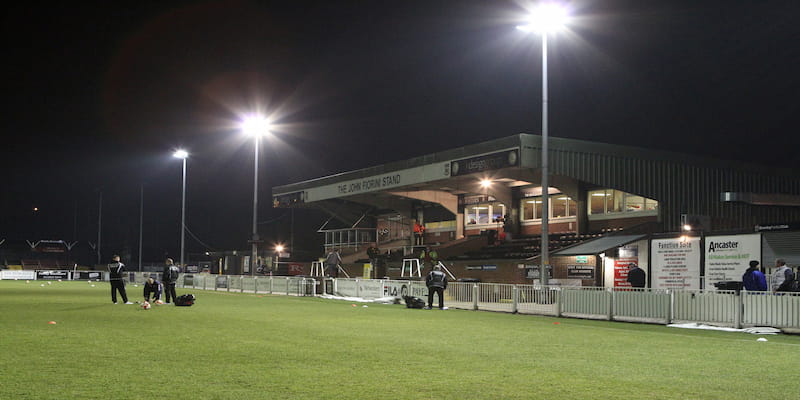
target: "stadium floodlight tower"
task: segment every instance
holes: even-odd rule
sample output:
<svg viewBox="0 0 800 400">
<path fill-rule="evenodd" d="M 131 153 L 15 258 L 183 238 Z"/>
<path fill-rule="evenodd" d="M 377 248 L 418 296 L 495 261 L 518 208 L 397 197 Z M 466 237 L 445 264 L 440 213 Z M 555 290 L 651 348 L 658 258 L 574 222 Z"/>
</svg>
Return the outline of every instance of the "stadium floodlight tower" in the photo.
<svg viewBox="0 0 800 400">
<path fill-rule="evenodd" d="M 529 17 L 527 25 L 516 26 L 518 30 L 525 32 L 537 32 L 541 34 L 542 40 L 542 130 L 541 136 L 542 140 L 541 166 L 542 170 L 541 184 L 542 190 L 542 200 L 540 272 L 540 281 L 542 285 L 548 285 L 549 250 L 549 192 L 548 149 L 548 108 L 547 41 L 548 34 L 554 34 L 563 29 L 568 19 L 568 13 L 564 6 L 555 2 L 544 2 L 533 11 Z"/>
<path fill-rule="evenodd" d="M 241 129 L 243 133 L 254 138 L 254 181 L 253 204 L 252 237 L 251 241 L 252 247 L 250 266 L 250 272 L 253 273 L 257 264 L 257 248 L 260 241 L 257 229 L 258 184 L 258 158 L 260 142 L 260 137 L 270 134 L 270 124 L 269 120 L 259 115 L 245 117 L 241 124 Z"/>
<path fill-rule="evenodd" d="M 185 224 L 186 210 L 186 187 L 187 165 L 188 152 L 184 150 L 180 149 L 173 152 L 173 157 L 182 159 L 183 168 L 182 171 L 182 189 L 181 234 L 180 257 L 180 267 L 185 269 L 184 259 L 185 249 L 185 232 L 186 228 Z"/>
</svg>

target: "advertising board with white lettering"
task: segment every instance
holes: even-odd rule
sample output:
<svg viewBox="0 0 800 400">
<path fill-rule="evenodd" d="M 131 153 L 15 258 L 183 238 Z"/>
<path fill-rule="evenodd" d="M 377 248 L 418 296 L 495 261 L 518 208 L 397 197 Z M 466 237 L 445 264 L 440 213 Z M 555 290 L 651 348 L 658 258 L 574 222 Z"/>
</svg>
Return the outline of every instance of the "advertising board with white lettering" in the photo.
<svg viewBox="0 0 800 400">
<path fill-rule="evenodd" d="M 0 270 L 0 276 L 4 279 L 11 280 L 24 279 L 29 280 L 36 279 L 35 271 L 31 270 Z"/>
<path fill-rule="evenodd" d="M 36 280 L 69 280 L 69 271 L 61 270 L 43 270 L 41 271 L 36 271 Z"/>
<path fill-rule="evenodd" d="M 631 287 L 631 284 L 627 280 L 631 264 L 639 265 L 638 249 L 638 245 L 634 245 L 633 244 L 618 248 L 618 256 L 614 261 L 614 274 L 613 283 L 614 287 Z"/>
<path fill-rule="evenodd" d="M 99 271 L 74 271 L 72 275 L 72 280 L 99 280 L 103 278 L 103 272 Z"/>
<path fill-rule="evenodd" d="M 594 266 L 586 265 L 567 265 L 567 277 L 569 278 L 590 279 L 594 279 L 594 273 L 595 269 Z"/>
<path fill-rule="evenodd" d="M 753 234 L 721 236 L 707 236 L 705 242 L 705 272 L 706 280 L 705 289 L 715 289 L 714 283 L 722 281 L 741 281 L 744 273 L 749 266 L 749 260 L 761 260 L 761 233 Z"/>
<path fill-rule="evenodd" d="M 685 238 L 653 239 L 651 243 L 651 269 L 652 273 L 651 286 L 655 289 L 700 289 L 700 264 L 701 246 L 699 237 Z"/>
</svg>

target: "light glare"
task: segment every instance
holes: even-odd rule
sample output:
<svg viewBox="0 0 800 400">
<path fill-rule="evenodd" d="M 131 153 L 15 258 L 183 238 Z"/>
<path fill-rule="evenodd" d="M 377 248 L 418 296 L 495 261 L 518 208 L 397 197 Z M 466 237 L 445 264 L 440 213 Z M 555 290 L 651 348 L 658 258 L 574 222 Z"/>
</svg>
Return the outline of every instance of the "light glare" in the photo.
<svg viewBox="0 0 800 400">
<path fill-rule="evenodd" d="M 182 159 L 186 159 L 188 156 L 188 152 L 184 150 L 180 149 L 178 150 L 177 150 L 173 153 L 173 157 Z"/>
<path fill-rule="evenodd" d="M 263 136 L 269 133 L 270 127 L 270 122 L 265 118 L 261 116 L 249 116 L 244 119 L 241 124 L 241 128 L 244 133 L 248 135 L 257 136 Z"/>
<path fill-rule="evenodd" d="M 555 3 L 546 3 L 539 6 L 533 11 L 529 17 L 529 23 L 526 25 L 516 26 L 517 29 L 524 32 L 554 33 L 564 28 L 568 20 L 569 16 L 567 10 L 561 4 Z"/>
</svg>

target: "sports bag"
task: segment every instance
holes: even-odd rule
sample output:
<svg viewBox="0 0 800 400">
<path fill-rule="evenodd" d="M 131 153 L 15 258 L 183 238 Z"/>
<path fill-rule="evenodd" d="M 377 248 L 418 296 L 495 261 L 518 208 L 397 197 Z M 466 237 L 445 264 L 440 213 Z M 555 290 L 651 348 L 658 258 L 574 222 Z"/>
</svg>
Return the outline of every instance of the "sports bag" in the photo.
<svg viewBox="0 0 800 400">
<path fill-rule="evenodd" d="M 175 302 L 174 302 L 176 306 L 191 306 L 194 304 L 195 300 L 196 299 L 194 295 L 190 294 L 183 294 L 185 295 L 178 296 L 175 300 Z"/>
<path fill-rule="evenodd" d="M 403 296 L 403 298 L 405 302 L 407 308 L 420 309 L 424 308 L 425 306 L 425 301 L 422 299 L 418 297 L 410 296 Z"/>
</svg>

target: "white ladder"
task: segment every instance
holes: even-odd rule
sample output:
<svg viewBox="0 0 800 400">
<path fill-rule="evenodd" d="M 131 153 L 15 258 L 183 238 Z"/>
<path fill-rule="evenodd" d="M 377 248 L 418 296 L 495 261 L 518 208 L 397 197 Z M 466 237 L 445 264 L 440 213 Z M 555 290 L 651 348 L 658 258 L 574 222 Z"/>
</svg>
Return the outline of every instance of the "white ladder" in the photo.
<svg viewBox="0 0 800 400">
<path fill-rule="evenodd" d="M 409 259 L 403 259 L 403 262 L 401 270 L 401 277 L 405 277 L 405 272 L 408 265 L 409 277 L 417 276 L 421 278 L 421 269 L 420 260 L 416 258 Z"/>
</svg>

